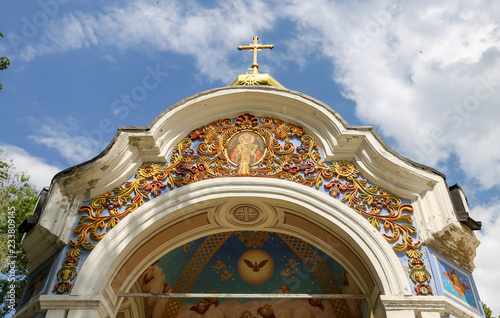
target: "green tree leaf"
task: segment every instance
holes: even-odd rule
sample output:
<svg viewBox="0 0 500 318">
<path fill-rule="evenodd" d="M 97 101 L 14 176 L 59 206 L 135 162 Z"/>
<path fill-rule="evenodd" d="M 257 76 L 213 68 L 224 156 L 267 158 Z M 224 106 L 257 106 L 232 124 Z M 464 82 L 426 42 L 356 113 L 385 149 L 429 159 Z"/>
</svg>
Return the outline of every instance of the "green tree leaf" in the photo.
<svg viewBox="0 0 500 318">
<path fill-rule="evenodd" d="M 4 151 L 0 150 L 0 252 L 0 317 L 5 317 L 10 312 L 8 298 L 9 294 L 7 294 L 13 282 L 9 281 L 9 276 L 4 275 L 11 269 L 9 265 L 9 223 L 16 225 L 10 229 L 15 229 L 14 235 L 15 269 L 15 286 L 16 306 L 26 283 L 28 273 L 26 269 L 27 261 L 24 250 L 21 248 L 20 244 L 23 234 L 18 232 L 17 229 L 22 222 L 33 212 L 37 199 L 37 192 L 34 186 L 29 183 L 29 176 L 24 173 L 17 172 L 11 161 L 7 161 L 4 156 Z"/>
<path fill-rule="evenodd" d="M 0 71 L 7 69 L 10 64 L 10 60 L 6 57 L 0 57 Z M 0 32 L 0 38 L 2 38 L 4 37 L 3 33 Z M 0 82 L 0 91 L 2 90 L 3 86 Z"/>
</svg>

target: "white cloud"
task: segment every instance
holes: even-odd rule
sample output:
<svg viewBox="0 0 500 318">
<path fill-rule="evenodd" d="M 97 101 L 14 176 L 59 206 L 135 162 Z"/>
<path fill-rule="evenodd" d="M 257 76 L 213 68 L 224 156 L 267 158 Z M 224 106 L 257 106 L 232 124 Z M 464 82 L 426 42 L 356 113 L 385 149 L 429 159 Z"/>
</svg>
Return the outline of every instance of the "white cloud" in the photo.
<svg viewBox="0 0 500 318">
<path fill-rule="evenodd" d="M 383 136 L 394 140 L 398 151 L 414 160 L 437 168 L 446 173 L 450 156 L 455 156 L 469 179 L 486 189 L 500 185 L 500 170 L 479 168 L 476 154 L 482 153 L 481 164 L 498 165 L 500 161 L 500 147 L 491 147 L 497 135 L 496 120 L 500 115 L 500 56 L 500 22 L 497 18 L 500 10 L 493 0 L 444 2 L 426 1 L 397 3 L 390 0 L 334 2 L 324 0 L 292 1 L 283 4 L 261 1 L 244 2 L 236 0 L 226 0 L 211 6 L 205 6 L 194 1 L 186 3 L 179 1 L 160 2 L 140 1 L 129 2 L 122 6 L 107 6 L 99 12 L 72 12 L 51 20 L 43 30 L 41 38 L 31 41 L 23 49 L 20 55 L 26 61 L 43 54 L 78 49 L 90 46 L 113 46 L 123 50 L 140 48 L 144 51 L 167 51 L 192 56 L 200 70 L 208 79 L 228 82 L 241 71 L 233 70 L 227 58 L 236 43 L 244 43 L 252 35 L 272 28 L 279 19 L 292 20 L 297 28 L 296 38 L 289 41 L 288 53 L 303 66 L 312 52 L 319 51 L 336 67 L 332 77 L 342 86 L 344 96 L 356 102 L 356 115 L 366 123 L 376 126 Z M 54 146 L 62 140 L 51 137 L 39 142 Z"/>
<path fill-rule="evenodd" d="M 356 115 L 367 123 L 374 124 L 384 136 L 393 138 L 397 143 L 397 150 L 415 160 L 446 171 L 447 161 L 451 155 L 456 155 L 464 172 L 484 188 L 500 185 L 500 169 L 485 169 L 481 163 L 496 167 L 500 161 L 500 149 L 495 141 L 498 135 L 497 121 L 500 116 L 500 52 L 498 48 L 500 41 L 500 23 L 494 1 L 477 1 L 473 3 L 462 1 L 448 2 L 421 1 L 417 2 L 403 2 L 397 6 L 388 1 L 367 2 L 361 1 L 334 3 L 321 0 L 304 2 L 297 2 L 288 8 L 288 13 L 299 25 L 300 37 L 321 48 L 324 55 L 331 59 L 337 70 L 334 78 L 344 89 L 345 96 L 356 101 Z"/>
<path fill-rule="evenodd" d="M 482 230 L 477 233 L 479 240 L 482 242 L 477 250 L 477 255 L 475 260 L 476 268 L 474 272 L 474 276 L 479 293 L 482 301 L 488 305 L 492 309 L 495 316 L 498 316 L 500 312 L 500 304 L 498 301 L 498 282 L 500 282 L 500 271 L 497 269 L 500 262 L 500 253 L 498 253 L 498 234 L 500 231 L 500 199 L 496 199 L 495 201 L 485 205 L 475 207 L 471 212 L 471 216 L 475 219 L 481 220 L 483 225 Z"/>
<path fill-rule="evenodd" d="M 7 160 L 13 160 L 13 164 L 17 171 L 22 172 L 26 172 L 30 177 L 30 181 L 39 191 L 45 187 L 49 186 L 54 175 L 58 173 L 61 169 L 55 166 L 48 164 L 42 159 L 34 156 L 30 154 L 25 150 L 16 146 L 5 144 L 0 144 L 0 148 L 6 152 L 5 156 Z"/>
<path fill-rule="evenodd" d="M 69 165 L 72 165 L 80 163 L 90 159 L 97 155 L 99 152 L 103 150 L 105 145 L 103 143 L 85 136 L 84 130 L 80 127 L 75 119 L 68 116 L 64 122 L 65 123 L 60 123 L 50 118 L 45 118 L 42 122 L 44 123 L 35 129 L 38 135 L 30 135 L 29 138 L 38 144 L 54 149 L 59 152 L 61 156 L 67 160 Z"/>
<path fill-rule="evenodd" d="M 488 188 L 500 187 L 500 130 L 497 122 L 500 117 L 500 51 L 500 23 L 497 18 L 499 8 L 494 1 L 474 1 L 437 2 L 431 1 L 403 2 L 398 6 L 391 6 L 388 1 L 367 2 L 355 1 L 336 3 L 318 0 L 303 2 L 296 1 L 294 7 L 289 7 L 288 13 L 298 24 L 299 38 L 313 47 L 321 48 L 323 55 L 331 60 L 336 69 L 334 79 L 343 87 L 345 96 L 356 102 L 356 115 L 365 122 L 375 125 L 382 134 L 396 141 L 398 151 L 413 159 L 446 171 L 449 157 L 456 156 L 471 189 L 473 184 Z M 483 230 L 477 235 L 482 243 L 478 249 L 474 274 L 482 300 L 490 306 L 497 316 L 500 312 L 500 305 L 497 300 L 500 275 L 497 269 L 500 255 L 497 251 L 500 222 L 499 199 L 473 208 L 473 218 L 483 221 Z"/>
<path fill-rule="evenodd" d="M 91 46 L 106 46 L 110 45 L 123 49 L 140 47 L 145 52 L 149 50 L 173 52 L 193 56 L 202 74 L 207 75 L 210 80 L 230 81 L 238 71 L 232 70 L 226 59 L 228 52 L 235 51 L 235 44 L 250 40 L 254 33 L 271 28 L 273 15 L 273 11 L 265 1 L 242 2 L 242 1 L 220 1 L 217 6 L 206 8 L 195 2 L 170 1 L 166 2 L 137 1 L 131 2 L 123 7 L 111 6 L 96 14 L 79 12 L 66 14 L 62 18 L 53 20 L 47 25 L 39 42 L 30 41 L 21 51 L 19 55 L 24 61 L 29 61 L 39 55 L 76 49 Z"/>
</svg>

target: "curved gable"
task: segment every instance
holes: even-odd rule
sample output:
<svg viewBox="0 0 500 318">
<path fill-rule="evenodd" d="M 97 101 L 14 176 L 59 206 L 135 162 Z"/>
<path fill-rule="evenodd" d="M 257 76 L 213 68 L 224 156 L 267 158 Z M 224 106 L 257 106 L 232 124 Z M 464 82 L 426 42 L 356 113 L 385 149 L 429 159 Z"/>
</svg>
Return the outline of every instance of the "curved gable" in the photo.
<svg viewBox="0 0 500 318">
<path fill-rule="evenodd" d="M 31 269 L 36 268 L 54 253 L 35 259 L 29 255 L 43 234 L 43 244 L 55 250 L 65 245 L 52 286 L 52 293 L 69 293 L 80 278 L 81 260 L 95 257 L 94 247 L 108 235 L 114 231 L 114 227 L 130 215 L 157 204 L 156 198 L 188 187 L 196 193 L 196 184 L 210 184 L 216 192 L 224 187 L 215 181 L 241 186 L 241 179 L 258 178 L 268 192 L 283 183 L 293 183 L 316 193 L 311 196 L 312 201 L 325 199 L 333 206 L 340 202 L 349 208 L 348 218 L 362 218 L 364 227 L 372 228 L 382 240 L 371 239 L 383 252 L 380 257 L 400 261 L 399 276 L 404 269 L 416 295 L 432 295 L 435 287 L 422 244 L 433 247 L 466 268 L 471 268 L 477 240 L 463 229 L 455 216 L 444 177 L 432 169 L 417 164 L 397 154 L 386 145 L 371 127 L 351 127 L 327 105 L 297 92 L 274 87 L 228 87 L 197 94 L 170 107 L 156 118 L 148 127 L 120 128 L 110 144 L 98 157 L 55 175 L 39 224 L 25 238 Z M 458 240 L 465 242 L 465 248 L 457 253 L 449 248 Z M 307 219 L 316 217 L 314 213 L 303 211 L 298 216 Z M 109 260 L 116 272 L 120 269 L 119 255 L 115 261 Z M 385 291 L 402 291 L 385 281 Z M 451 239 L 441 240 L 452 232 Z M 256 196 L 263 201 L 265 194 Z M 393 255 L 385 254 L 391 248 Z M 308 211 L 313 211 L 314 201 Z M 328 203 L 321 208 L 328 210 Z M 399 279 L 398 284 L 407 286 Z"/>
</svg>

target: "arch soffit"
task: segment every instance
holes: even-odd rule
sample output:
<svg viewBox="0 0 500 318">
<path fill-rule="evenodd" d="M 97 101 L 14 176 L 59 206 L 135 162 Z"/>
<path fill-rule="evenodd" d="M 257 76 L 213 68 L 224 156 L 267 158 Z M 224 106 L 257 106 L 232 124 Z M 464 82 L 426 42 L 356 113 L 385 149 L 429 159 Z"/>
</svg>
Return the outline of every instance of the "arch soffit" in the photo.
<svg viewBox="0 0 500 318">
<path fill-rule="evenodd" d="M 178 189 L 144 205 L 117 225 L 95 248 L 87 259 L 78 276 L 71 294 L 76 295 L 92 294 L 110 288 L 117 277 L 122 277 L 126 272 L 128 279 L 123 279 L 125 285 L 115 284 L 113 294 L 131 286 L 135 280 L 150 263 L 170 250 L 195 238 L 219 232 L 250 229 L 218 220 L 221 218 L 220 212 L 234 205 L 238 201 L 255 203 L 257 198 L 263 201 L 259 207 L 273 211 L 274 215 L 252 229 L 281 232 L 299 237 L 316 246 L 339 261 L 347 269 L 363 280 L 358 282 L 362 288 L 376 294 L 380 290 L 386 295 L 411 295 L 408 281 L 400 263 L 390 246 L 370 224 L 342 203 L 312 189 L 306 189 L 293 183 L 284 184 L 278 180 L 267 180 L 263 182 L 257 178 L 234 178 L 223 183 L 213 180 L 207 180 Z M 192 230 L 185 233 L 182 239 L 173 238 L 147 253 L 147 242 L 164 238 L 170 226 L 187 221 L 191 222 Z M 341 255 L 336 254 L 332 245 L 338 247 L 342 245 L 340 249 L 347 252 Z M 322 229 L 324 236 L 318 235 L 317 229 Z M 284 218 L 287 212 L 289 216 L 288 221 Z M 356 257 L 361 263 L 355 264 Z M 222 203 L 223 208 L 215 208 Z M 125 268 L 132 265 L 133 270 Z M 146 249 L 141 251 L 142 245 Z"/>
</svg>

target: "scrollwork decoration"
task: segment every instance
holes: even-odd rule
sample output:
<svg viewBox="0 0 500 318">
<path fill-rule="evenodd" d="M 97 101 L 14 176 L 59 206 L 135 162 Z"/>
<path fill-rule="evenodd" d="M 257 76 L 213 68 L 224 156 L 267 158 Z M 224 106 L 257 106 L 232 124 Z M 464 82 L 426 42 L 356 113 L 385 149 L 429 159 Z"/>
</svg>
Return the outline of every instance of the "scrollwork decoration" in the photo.
<svg viewBox="0 0 500 318">
<path fill-rule="evenodd" d="M 224 177 L 235 177 L 248 176 L 286 180 L 318 189 L 322 187 L 334 198 L 338 198 L 363 217 L 378 230 L 383 231 L 382 236 L 393 246 L 393 250 L 398 253 L 408 251 L 412 264 L 411 270 L 415 278 L 414 283 L 421 285 L 419 294 L 430 294 L 424 290 L 431 276 L 421 265 L 420 241 L 416 241 L 411 237 L 417 234 L 412 217 L 413 207 L 408 204 L 403 204 L 400 198 L 375 185 L 370 185 L 367 180 L 359 176 L 359 172 L 350 161 L 323 162 L 318 146 L 312 137 L 306 134 L 302 127 L 274 118 L 264 117 L 260 119 L 250 113 L 243 113 L 233 120 L 225 119 L 218 120 L 190 132 L 189 137 L 181 140 L 173 150 L 168 163 L 146 163 L 135 173 L 135 180 L 129 181 L 109 192 L 93 199 L 90 205 L 82 205 L 78 211 L 83 214 L 74 230 L 78 236 L 76 241 L 71 240 L 69 244 L 71 248 L 58 275 L 59 282 L 54 290 L 60 293 L 68 292 L 71 287 L 71 281 L 77 276 L 76 267 L 81 250 L 92 250 L 95 242 L 99 241 L 123 218 L 137 209 L 152 197 L 156 197 L 165 191 L 203 180 Z"/>
</svg>

